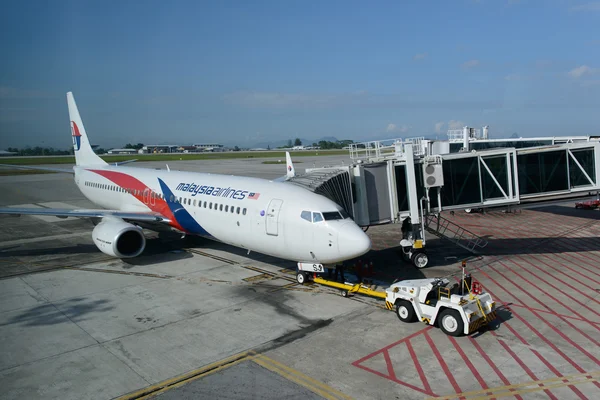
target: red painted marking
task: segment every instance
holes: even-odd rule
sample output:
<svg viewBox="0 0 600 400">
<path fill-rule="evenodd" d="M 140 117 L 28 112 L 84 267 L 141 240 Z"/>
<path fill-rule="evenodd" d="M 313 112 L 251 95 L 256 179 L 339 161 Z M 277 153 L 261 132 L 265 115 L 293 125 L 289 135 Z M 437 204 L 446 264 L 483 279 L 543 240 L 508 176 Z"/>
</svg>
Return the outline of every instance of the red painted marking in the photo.
<svg viewBox="0 0 600 400">
<path fill-rule="evenodd" d="M 428 343 L 446 375 L 448 379 L 452 385 L 454 389 L 457 394 L 462 392 L 459 386 L 440 353 L 435 344 L 427 332 L 423 334 Z"/>
<path fill-rule="evenodd" d="M 536 350 L 532 348 L 530 349 L 546 367 L 550 370 L 558 377 L 563 377 L 563 375 L 544 357 Z M 517 330 L 512 327 L 507 321 L 503 320 L 503 326 L 507 327 L 524 345 L 530 346 L 530 344 L 519 334 Z M 567 386 L 578 395 L 582 399 L 588 400 L 574 385 Z M 492 335 L 499 339 L 495 331 L 491 331 Z M 562 381 L 568 382 L 566 379 Z M 501 319 L 500 315 L 497 317 Z"/>
<path fill-rule="evenodd" d="M 387 366 L 388 372 L 390 376 L 391 379 L 396 380 L 397 378 L 389 355 L 389 351 L 387 350 L 386 349 L 383 353 L 384 358 Z"/>
<path fill-rule="evenodd" d="M 89 170 L 110 180 L 114 183 L 122 188 L 132 189 L 134 191 L 132 195 L 154 212 L 156 212 L 170 220 L 170 225 L 182 231 L 185 231 L 177 221 L 166 201 L 159 197 L 155 198 L 155 204 L 153 205 L 144 203 L 143 198 L 143 194 L 147 189 L 150 193 L 155 192 L 136 178 L 120 172 L 105 170 Z"/>
<path fill-rule="evenodd" d="M 543 264 L 559 273 L 585 287 L 591 290 L 595 290 L 595 289 L 583 282 L 575 278 L 571 275 L 566 274 L 565 272 L 559 269 L 552 266 L 546 262 L 542 261 L 540 257 L 530 256 L 539 263 Z M 575 287 L 572 286 L 563 281 L 567 285 L 577 291 L 584 296 L 589 298 L 589 299 L 600 303 L 600 301 L 586 294 Z M 540 267 L 529 261 L 524 259 L 523 257 L 517 257 L 522 259 L 526 262 L 538 269 L 538 270 L 543 271 Z M 555 279 L 559 280 L 559 279 L 547 272 L 546 273 L 551 276 Z"/>
<path fill-rule="evenodd" d="M 477 380 L 482 388 L 483 389 L 487 389 L 489 388 L 479 372 L 474 366 L 470 359 L 466 355 L 454 337 L 448 336 L 449 339 L 463 360 Z M 490 391 L 487 395 L 493 395 Z"/>
<path fill-rule="evenodd" d="M 433 328 L 431 327 L 433 326 L 426 326 L 426 327 L 420 330 L 409 336 L 391 344 L 380 349 L 354 362 L 355 363 L 361 363 L 366 360 L 376 355 L 385 350 L 388 350 L 393 347 L 404 342 L 406 342 L 414 337 L 420 335 L 426 331 Z"/>
<path fill-rule="evenodd" d="M 546 366 L 547 367 L 558 377 L 563 377 L 564 375 L 562 374 L 535 349 L 530 349 Z M 569 388 L 578 395 L 578 397 L 582 399 L 583 400 L 588 400 L 588 398 L 578 389 L 573 385 L 568 385 Z M 563 379 L 564 384 L 565 383 L 569 381 L 566 379 Z"/>
<path fill-rule="evenodd" d="M 538 379 L 536 375 L 532 372 L 530 368 L 525 365 L 521 359 L 512 350 L 503 340 L 499 340 L 499 342 L 504 348 L 515 360 L 520 366 L 529 376 L 532 380 L 537 381 Z M 544 392 L 552 399 L 559 399 L 551 393 L 549 389 L 544 389 Z M 543 384 L 538 384 L 538 386 L 543 386 Z"/>
<path fill-rule="evenodd" d="M 420 363 L 417 358 L 416 354 L 410 342 L 408 341 L 407 340 L 406 344 L 410 355 L 414 363 L 418 373 L 421 379 L 423 386 L 426 390 L 430 392 L 432 391 L 427 378 Z"/>
<path fill-rule="evenodd" d="M 580 255 L 583 256 L 583 254 L 579 253 L 570 253 L 570 256 L 576 259 L 578 262 L 586 264 L 592 267 L 592 268 L 596 268 L 596 265 L 589 264 L 589 263 L 577 257 Z M 593 271 L 587 268 L 580 264 L 576 266 L 592 274 L 596 275 L 600 277 L 600 274 Z M 565 258 L 560 254 L 553 254 L 555 255 L 562 259 L 563 260 L 568 261 L 570 260 L 565 260 Z"/>
<path fill-rule="evenodd" d="M 582 368 L 569 357 L 554 344 L 550 341 L 530 324 L 527 320 L 514 311 L 512 311 L 512 315 L 513 315 L 517 318 L 523 323 L 542 340 L 548 345 L 557 353 L 573 366 L 577 371 L 581 373 L 587 372 Z M 531 311 L 534 315 L 538 316 L 539 319 L 543 321 L 553 329 L 557 329 L 556 328 L 538 315 L 535 311 Z M 490 279 L 494 281 L 485 271 L 480 271 Z M 505 290 L 502 285 L 495 281 L 495 284 Z M 490 290 L 486 290 L 495 298 L 496 297 Z M 600 383 L 595 382 L 596 386 L 600 387 Z"/>
<path fill-rule="evenodd" d="M 510 383 L 495 364 L 487 354 L 481 347 L 477 341 L 470 337 L 468 338 L 474 346 L 498 376 L 507 387 Z M 514 395 L 518 400 L 523 398 L 519 395 Z M 510 389 L 511 392 L 516 389 Z"/>
<path fill-rule="evenodd" d="M 598 316 L 600 316 L 600 313 L 599 313 L 569 294 L 565 292 L 561 289 L 555 285 L 543 279 L 514 261 L 512 261 L 521 269 L 527 272 L 554 289 L 558 292 L 564 295 L 582 306 Z M 514 270 L 513 271 L 515 274 L 525 280 L 540 291 L 556 301 L 564 307 L 570 310 L 573 314 L 577 315 L 581 318 L 585 318 L 585 317 L 563 303 L 559 301 L 551 295 L 547 291 L 543 290 L 538 286 L 532 283 Z M 507 267 L 504 263 L 500 262 L 504 266 L 512 270 L 510 267 Z"/>
<path fill-rule="evenodd" d="M 524 308 L 528 310 L 533 310 L 539 312 L 546 313 L 559 317 L 571 319 L 579 321 L 586 322 L 592 325 L 600 325 L 600 322 L 589 321 L 589 320 L 584 319 L 557 313 L 553 311 L 535 308 L 525 305 L 513 303 L 502 303 L 505 305 L 510 305 L 510 307 L 515 307 Z"/>
<path fill-rule="evenodd" d="M 355 361 L 351 364 L 356 367 L 379 376 L 383 378 L 388 379 L 405 386 L 411 389 L 430 396 L 437 396 L 432 392 L 428 391 L 406 382 L 400 381 L 396 379 L 392 379 L 388 376 L 380 372 L 356 363 Z"/>
<path fill-rule="evenodd" d="M 555 301 L 581 318 L 586 318 L 561 302 L 553 296 L 548 293 L 537 286 L 509 267 L 504 264 L 500 262 L 500 264 L 504 266 L 518 276 L 530 284 L 535 287 L 547 296 Z M 531 295 L 529 292 L 522 289 L 515 283 L 497 270 L 490 266 L 490 268 L 510 282 L 517 287 L 524 293 L 538 303 L 543 306 L 547 306 L 540 300 L 535 296 Z M 590 340 L 600 346 L 600 342 L 598 342 L 567 320 L 559 316 L 558 318 L 562 320 L 569 325 L 575 330 Z M 590 325 L 599 330 L 600 328 L 595 325 Z M 538 317 L 546 322 L 542 317 L 538 315 Z M 555 329 L 553 324 L 548 324 Z M 536 311 L 531 310 L 532 314 Z M 559 331 L 561 335 L 563 333 Z M 516 296 L 513 297 L 517 298 Z"/>
</svg>

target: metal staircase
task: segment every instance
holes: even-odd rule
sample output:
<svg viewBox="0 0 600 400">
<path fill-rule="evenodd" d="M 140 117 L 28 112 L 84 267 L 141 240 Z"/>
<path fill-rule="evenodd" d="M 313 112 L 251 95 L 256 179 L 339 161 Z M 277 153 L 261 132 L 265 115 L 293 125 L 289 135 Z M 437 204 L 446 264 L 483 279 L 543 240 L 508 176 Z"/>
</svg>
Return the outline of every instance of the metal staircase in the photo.
<svg viewBox="0 0 600 400">
<path fill-rule="evenodd" d="M 477 248 L 484 248 L 488 243 L 486 240 L 465 229 L 451 221 L 438 214 L 429 214 L 424 217 L 425 229 L 432 234 L 438 237 L 448 240 L 472 253 L 477 253 Z"/>
</svg>

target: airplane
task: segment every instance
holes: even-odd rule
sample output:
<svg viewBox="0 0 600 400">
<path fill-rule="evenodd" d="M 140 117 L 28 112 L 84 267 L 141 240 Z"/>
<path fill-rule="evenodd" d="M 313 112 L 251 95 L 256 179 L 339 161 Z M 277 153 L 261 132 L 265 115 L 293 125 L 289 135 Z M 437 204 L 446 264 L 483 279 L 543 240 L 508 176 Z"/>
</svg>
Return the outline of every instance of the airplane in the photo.
<svg viewBox="0 0 600 400">
<path fill-rule="evenodd" d="M 74 217 L 99 219 L 92 232 L 93 242 L 102 253 L 119 258 L 136 257 L 143 253 L 146 243 L 143 228 L 156 231 L 171 230 L 184 235 L 196 235 L 251 251 L 298 262 L 299 268 L 301 264 L 320 265 L 319 270 L 365 254 L 371 247 L 370 239 L 339 205 L 329 199 L 286 181 L 295 176 L 295 171 L 290 155 L 286 154 L 286 175 L 274 181 L 256 178 L 204 173 L 153 169 L 125 166 L 128 162 L 109 164 L 93 152 L 72 92 L 67 92 L 67 99 L 76 165 L 70 170 L 27 166 L 23 168 L 72 173 L 76 184 L 84 196 L 103 209 L 0 208 L 0 214 L 33 215 L 47 215 L 65 218 Z"/>
</svg>

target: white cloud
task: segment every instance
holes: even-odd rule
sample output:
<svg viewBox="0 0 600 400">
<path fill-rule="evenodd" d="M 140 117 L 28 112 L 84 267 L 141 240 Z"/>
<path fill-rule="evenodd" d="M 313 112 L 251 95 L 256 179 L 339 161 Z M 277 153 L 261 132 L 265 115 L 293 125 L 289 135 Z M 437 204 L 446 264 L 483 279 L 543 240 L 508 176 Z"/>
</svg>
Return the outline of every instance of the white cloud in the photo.
<svg viewBox="0 0 600 400">
<path fill-rule="evenodd" d="M 462 129 L 466 124 L 461 121 L 455 120 L 450 120 L 448 123 L 448 129 Z"/>
<path fill-rule="evenodd" d="M 420 60 L 421 60 L 427 57 L 427 53 L 420 53 L 418 54 L 417 54 L 413 56 L 413 60 L 417 61 Z"/>
<path fill-rule="evenodd" d="M 595 11 L 600 11 L 600 1 L 593 1 L 583 4 L 578 5 L 570 8 L 571 11 L 580 11 L 584 12 Z"/>
<path fill-rule="evenodd" d="M 467 61 L 460 66 L 465 69 L 470 69 L 476 67 L 480 65 L 480 61 L 476 59 L 471 60 Z"/>
<path fill-rule="evenodd" d="M 389 123 L 386 129 L 386 132 L 392 132 L 405 133 L 409 131 L 411 127 L 407 125 L 397 126 L 396 124 L 390 123 Z"/>
<path fill-rule="evenodd" d="M 438 133 L 442 133 L 442 130 L 445 124 L 445 122 L 439 122 L 435 123 L 435 132 Z"/>
<path fill-rule="evenodd" d="M 578 79 L 585 75 L 593 74 L 597 70 L 586 65 L 582 65 L 582 66 L 577 67 L 568 72 L 568 75 L 572 77 L 573 78 Z"/>
<path fill-rule="evenodd" d="M 451 120 L 447 122 L 439 122 L 435 123 L 434 128 L 436 133 L 442 133 L 446 130 L 449 130 L 462 129 L 466 124 L 461 121 L 457 120 Z"/>
</svg>

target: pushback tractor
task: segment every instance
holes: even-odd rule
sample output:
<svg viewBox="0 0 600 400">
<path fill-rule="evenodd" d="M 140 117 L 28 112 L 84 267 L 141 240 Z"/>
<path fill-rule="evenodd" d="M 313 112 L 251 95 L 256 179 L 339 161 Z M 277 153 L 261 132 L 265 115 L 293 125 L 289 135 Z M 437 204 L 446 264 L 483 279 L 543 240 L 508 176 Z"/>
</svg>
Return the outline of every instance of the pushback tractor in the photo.
<svg viewBox="0 0 600 400">
<path fill-rule="evenodd" d="M 438 278 L 410 280 L 401 281 L 393 284 L 386 290 L 386 308 L 390 310 L 395 309 L 398 318 L 404 322 L 422 321 L 430 325 L 436 325 L 445 333 L 452 336 L 468 335 L 478 330 L 496 318 L 496 305 L 489 293 L 484 293 L 479 282 L 471 281 L 470 277 L 462 280 L 462 286 L 457 283 L 450 287 L 450 280 Z"/>
</svg>

